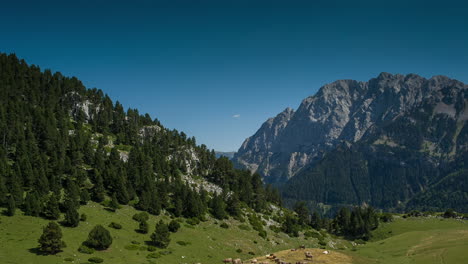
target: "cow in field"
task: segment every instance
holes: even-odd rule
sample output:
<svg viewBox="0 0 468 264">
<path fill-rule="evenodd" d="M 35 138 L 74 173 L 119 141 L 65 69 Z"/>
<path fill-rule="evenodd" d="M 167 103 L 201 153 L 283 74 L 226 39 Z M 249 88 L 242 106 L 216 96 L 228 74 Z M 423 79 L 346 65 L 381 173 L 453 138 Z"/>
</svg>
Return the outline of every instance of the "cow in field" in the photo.
<svg viewBox="0 0 468 264">
<path fill-rule="evenodd" d="M 242 264 L 242 263 L 241 259 L 234 259 L 232 263 L 235 264 Z"/>
<path fill-rule="evenodd" d="M 223 260 L 223 263 L 232 263 L 233 261 L 233 259 L 231 258 L 227 258 Z"/>
<path fill-rule="evenodd" d="M 310 252 L 305 252 L 305 255 L 306 259 L 313 259 L 312 253 Z"/>
</svg>

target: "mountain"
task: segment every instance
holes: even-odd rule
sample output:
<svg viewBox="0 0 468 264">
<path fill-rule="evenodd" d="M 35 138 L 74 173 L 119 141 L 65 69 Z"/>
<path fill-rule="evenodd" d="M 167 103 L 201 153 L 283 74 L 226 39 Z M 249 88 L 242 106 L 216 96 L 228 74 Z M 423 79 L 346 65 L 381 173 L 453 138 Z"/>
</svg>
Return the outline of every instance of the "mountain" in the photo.
<svg viewBox="0 0 468 264">
<path fill-rule="evenodd" d="M 156 119 L 151 118 L 148 114 L 140 114 L 137 109 L 124 110 L 119 102 L 113 102 L 102 90 L 88 89 L 75 77 L 70 78 L 29 64 L 13 55 L 0 54 L 0 206 L 9 206 L 9 212 L 14 213 L 16 208 L 21 209 L 28 215 L 56 219 L 60 217 L 60 208 L 65 215 L 67 226 L 78 226 L 77 209 L 91 200 L 115 207 L 130 204 L 137 209 L 156 215 L 164 213 L 177 217 L 196 218 L 204 219 L 208 213 L 224 216 L 230 214 L 240 217 L 240 204 L 259 212 L 267 209 L 271 202 L 279 204 L 279 197 L 276 191 L 264 188 L 260 175 L 234 169 L 232 163 L 225 157 L 216 159 L 214 152 L 203 145 L 197 145 L 195 139 L 182 132 L 167 129 Z"/>
<path fill-rule="evenodd" d="M 468 117 L 468 85 L 444 76 L 437 76 L 427 79 L 414 74 L 405 75 L 382 73 L 378 77 L 365 82 L 350 80 L 340 80 L 324 86 L 314 95 L 303 100 L 296 112 L 288 109 L 263 124 L 256 134 L 246 140 L 234 157 L 235 164 L 263 174 L 265 182 L 284 184 L 283 191 L 286 198 L 303 199 L 328 204 L 360 204 L 365 203 L 385 208 L 395 208 L 408 205 L 414 208 L 424 208 L 439 195 L 443 194 L 439 184 L 448 185 L 444 179 L 455 173 L 458 180 L 467 178 L 466 173 L 468 142 L 468 128 L 466 124 Z M 446 204 L 439 201 L 439 205 L 431 208 L 440 208 L 451 205 L 466 211 L 467 207 L 459 204 L 468 201 L 468 189 L 454 179 L 450 185 L 455 192 L 445 193 Z"/>
<path fill-rule="evenodd" d="M 219 158 L 223 156 L 229 158 L 227 159 L 232 159 L 234 156 L 236 152 L 235 151 L 229 152 L 215 151 L 215 154 L 216 158 Z"/>
</svg>

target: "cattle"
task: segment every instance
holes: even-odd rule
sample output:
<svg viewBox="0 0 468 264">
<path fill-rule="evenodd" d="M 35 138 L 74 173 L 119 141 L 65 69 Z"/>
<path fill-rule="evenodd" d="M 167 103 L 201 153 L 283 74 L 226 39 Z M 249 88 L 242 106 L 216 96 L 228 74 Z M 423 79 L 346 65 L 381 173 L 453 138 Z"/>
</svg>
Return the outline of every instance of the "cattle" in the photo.
<svg viewBox="0 0 468 264">
<path fill-rule="evenodd" d="M 296 251 L 298 249 L 293 249 L 295 248 L 291 249 L 291 251 Z"/>
<path fill-rule="evenodd" d="M 327 254 L 331 253 L 327 250 L 322 252 L 324 253 L 322 254 Z"/>
<path fill-rule="evenodd" d="M 305 249 L 306 248 L 305 245 L 300 245 L 299 249 L 300 248 L 301 249 Z"/>
<path fill-rule="evenodd" d="M 228 259 L 224 259 L 223 262 L 224 263 L 232 263 L 233 261 L 233 259 L 231 258 L 226 258 Z"/>
<path fill-rule="evenodd" d="M 305 252 L 305 255 L 306 259 L 313 259 L 313 257 L 311 253 L 312 252 Z"/>
<path fill-rule="evenodd" d="M 232 263 L 235 264 L 242 264 L 242 263 L 241 259 L 234 259 Z"/>
<path fill-rule="evenodd" d="M 308 262 L 302 261 L 298 261 L 300 262 L 296 262 L 296 264 L 308 264 Z"/>
<path fill-rule="evenodd" d="M 257 264 L 258 263 L 257 259 L 252 259 L 251 262 L 251 264 Z"/>
</svg>

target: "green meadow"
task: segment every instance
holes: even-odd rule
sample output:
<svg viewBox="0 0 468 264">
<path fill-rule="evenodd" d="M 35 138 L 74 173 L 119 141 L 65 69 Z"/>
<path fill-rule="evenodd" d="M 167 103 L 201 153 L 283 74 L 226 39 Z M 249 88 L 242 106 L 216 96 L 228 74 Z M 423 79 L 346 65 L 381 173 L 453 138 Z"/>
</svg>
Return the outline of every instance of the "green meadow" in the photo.
<svg viewBox="0 0 468 264">
<path fill-rule="evenodd" d="M 468 263 L 468 225 L 467 221 L 452 219 L 446 219 L 427 217 L 422 217 L 412 218 L 397 218 L 394 222 L 382 224 L 378 229 L 374 231 L 374 238 L 369 242 L 363 245 L 358 245 L 355 250 L 348 253 L 354 257 L 354 263 L 361 264 L 396 264 L 394 263 L 403 264 L 411 263 L 420 264 L 459 264 Z"/>
<path fill-rule="evenodd" d="M 90 203 L 89 205 L 81 206 L 79 212 L 87 214 L 87 221 L 81 222 L 77 228 L 62 227 L 63 239 L 68 246 L 61 252 L 54 256 L 48 256 L 40 255 L 37 249 L 38 245 L 37 241 L 42 233 L 42 227 L 46 225 L 48 221 L 38 217 L 24 216 L 19 209 L 14 217 L 0 215 L 0 263 L 6 264 L 87 263 L 89 258 L 94 256 L 103 258 L 105 263 L 117 264 L 122 263 L 222 263 L 223 259 L 229 257 L 247 259 L 251 258 L 255 255 L 262 255 L 285 249 L 296 247 L 300 244 L 306 244 L 312 247 L 317 245 L 315 239 L 305 240 L 301 238 L 291 238 L 281 232 L 277 234 L 267 229 L 268 235 L 267 239 L 260 237 L 257 231 L 254 231 L 247 221 L 243 223 L 232 219 L 224 221 L 230 227 L 226 228 L 219 227 L 222 222 L 211 219 L 194 226 L 181 221 L 181 227 L 177 233 L 171 234 L 171 242 L 168 248 L 149 252 L 147 243 L 150 239 L 150 235 L 154 230 L 156 222 L 162 219 L 169 222 L 170 218 L 166 216 L 150 216 L 149 223 L 150 229 L 148 234 L 137 233 L 138 223 L 132 219 L 133 214 L 140 212 L 129 206 L 124 206 L 115 212 L 106 211 L 100 204 Z M 93 255 L 80 253 L 76 250 L 87 237 L 90 230 L 97 224 L 103 225 L 110 231 L 114 241 L 108 250 L 97 251 Z M 118 230 L 108 227 L 111 222 L 116 222 L 122 225 L 122 229 Z"/>
</svg>

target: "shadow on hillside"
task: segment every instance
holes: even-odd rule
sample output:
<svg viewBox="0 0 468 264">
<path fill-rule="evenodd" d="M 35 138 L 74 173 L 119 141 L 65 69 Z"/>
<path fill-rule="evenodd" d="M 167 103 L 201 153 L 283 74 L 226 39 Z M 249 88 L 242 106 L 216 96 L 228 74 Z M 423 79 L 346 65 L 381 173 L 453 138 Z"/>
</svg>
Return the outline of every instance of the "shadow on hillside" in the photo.
<svg viewBox="0 0 468 264">
<path fill-rule="evenodd" d="M 46 254 L 45 253 L 41 251 L 39 247 L 35 247 L 37 248 L 31 248 L 27 250 L 31 253 L 33 253 L 39 256 L 44 256 L 48 255 Z"/>
</svg>

